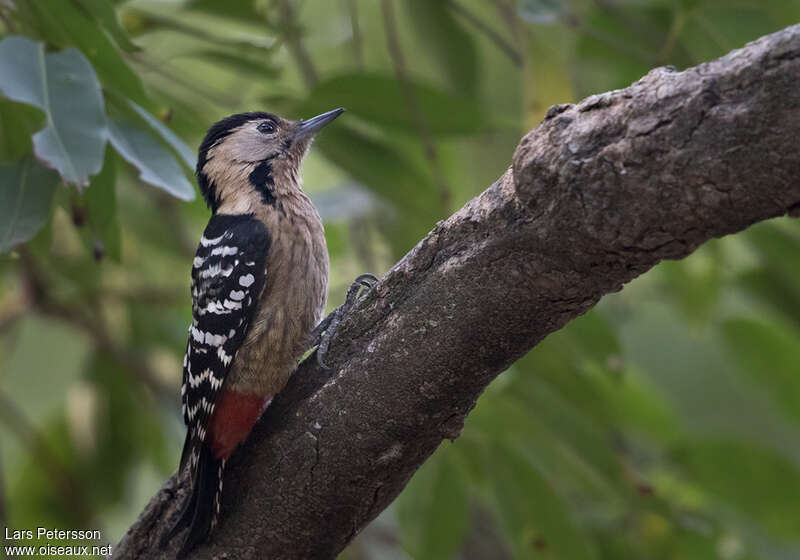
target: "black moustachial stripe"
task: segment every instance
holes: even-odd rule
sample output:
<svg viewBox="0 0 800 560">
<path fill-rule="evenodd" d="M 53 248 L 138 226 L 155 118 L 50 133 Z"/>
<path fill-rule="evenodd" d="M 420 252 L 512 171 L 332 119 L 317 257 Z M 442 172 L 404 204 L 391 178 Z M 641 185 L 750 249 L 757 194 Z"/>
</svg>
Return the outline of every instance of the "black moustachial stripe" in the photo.
<svg viewBox="0 0 800 560">
<path fill-rule="evenodd" d="M 273 170 L 269 160 L 264 160 L 257 165 L 249 175 L 249 182 L 261 195 L 263 203 L 274 207 L 276 203 L 276 197 L 273 189 L 274 185 L 274 179 L 272 174 Z"/>
</svg>

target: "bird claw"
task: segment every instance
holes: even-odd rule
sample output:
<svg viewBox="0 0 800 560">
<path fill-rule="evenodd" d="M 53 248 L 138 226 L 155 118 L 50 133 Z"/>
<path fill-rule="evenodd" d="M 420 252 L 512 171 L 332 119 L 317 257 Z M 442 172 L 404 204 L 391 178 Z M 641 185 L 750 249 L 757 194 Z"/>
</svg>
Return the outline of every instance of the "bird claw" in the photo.
<svg viewBox="0 0 800 560">
<path fill-rule="evenodd" d="M 367 273 L 359 276 L 355 279 L 349 288 L 344 303 L 322 320 L 312 333 L 313 345 L 317 346 L 316 359 L 319 366 L 324 369 L 330 369 L 324 360 L 331 341 L 345 313 L 351 309 L 355 304 L 369 295 L 378 283 L 378 278 L 371 274 Z"/>
</svg>

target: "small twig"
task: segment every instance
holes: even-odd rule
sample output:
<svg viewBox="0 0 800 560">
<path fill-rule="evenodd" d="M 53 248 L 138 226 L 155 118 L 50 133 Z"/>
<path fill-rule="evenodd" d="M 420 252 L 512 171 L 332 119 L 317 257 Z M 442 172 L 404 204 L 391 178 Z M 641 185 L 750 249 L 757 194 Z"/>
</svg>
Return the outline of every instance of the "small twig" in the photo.
<svg viewBox="0 0 800 560">
<path fill-rule="evenodd" d="M 650 24 L 647 20 L 621 8 L 612 0 L 594 0 L 594 4 L 609 15 L 622 23 L 625 28 L 630 30 L 644 41 L 650 45 L 656 54 L 652 55 L 648 54 L 642 57 L 641 53 L 646 52 L 642 49 L 634 49 L 639 52 L 632 52 L 633 56 L 651 65 L 658 65 L 667 63 L 666 56 L 674 46 L 681 45 L 678 35 L 681 27 L 685 22 L 686 14 L 693 12 L 677 12 L 673 18 L 672 24 L 664 43 L 659 45 L 660 29 Z M 588 34 L 620 50 L 631 52 L 633 48 L 619 41 L 610 41 L 613 37 L 593 29 L 594 35 Z M 700 62 L 690 57 L 693 64 Z"/>
<path fill-rule="evenodd" d="M 200 91 L 197 83 L 181 75 L 175 66 L 167 61 L 157 61 L 144 54 L 139 53 L 129 56 L 132 61 L 143 69 L 148 70 L 156 74 L 180 87 L 192 95 L 208 103 L 210 101 L 221 105 L 230 106 L 236 106 L 240 101 L 233 98 L 218 90 L 214 91 L 207 82 Z"/>
<path fill-rule="evenodd" d="M 684 26 L 686 19 L 683 11 L 679 11 L 674 14 L 666 37 L 659 51 L 658 57 L 663 61 L 667 61 L 672 52 L 677 44 L 679 44 L 678 39 L 680 33 Z"/>
<path fill-rule="evenodd" d="M 299 69 L 305 83 L 310 87 L 316 85 L 319 80 L 318 74 L 313 62 L 302 40 L 302 35 L 297 23 L 296 17 L 293 6 L 289 0 L 283 0 L 280 2 L 281 14 L 281 20 L 279 28 L 283 30 L 283 38 L 291 54 L 298 64 Z"/>
<path fill-rule="evenodd" d="M 356 67 L 362 70 L 364 66 L 363 45 L 363 39 L 361 33 L 359 21 L 358 10 L 356 0 L 347 0 L 350 21 L 351 25 L 352 42 L 353 51 Z"/>
<path fill-rule="evenodd" d="M 619 40 L 612 35 L 592 26 L 587 24 L 582 18 L 573 13 L 565 13 L 560 16 L 560 21 L 568 27 L 589 37 L 591 37 L 616 49 L 650 66 L 658 64 L 658 55 Z"/>
<path fill-rule="evenodd" d="M 497 47 L 508 56 L 513 63 L 518 66 L 522 66 L 523 62 L 521 53 L 502 36 L 479 18 L 455 0 L 448 0 L 448 3 L 454 12 L 463 18 L 486 36 Z"/>
<path fill-rule="evenodd" d="M 729 41 L 719 32 L 715 26 L 704 17 L 700 16 L 699 14 L 695 14 L 693 18 L 695 22 L 705 31 L 707 35 L 718 48 L 723 51 L 727 51 L 734 48 L 733 44 Z"/>
<path fill-rule="evenodd" d="M 491 0 L 499 14 L 505 22 L 510 32 L 514 35 L 515 39 L 519 40 L 520 38 L 519 19 L 518 19 L 515 5 L 507 3 L 503 0 Z"/>
<path fill-rule="evenodd" d="M 16 34 L 17 30 L 16 26 L 13 20 L 10 16 L 7 10 L 4 6 L 0 6 L 0 21 L 2 21 L 6 28 L 9 34 Z"/>
<path fill-rule="evenodd" d="M 435 142 L 425 118 L 422 112 L 412 84 L 408 80 L 403 52 L 400 44 L 395 20 L 392 0 L 382 0 L 382 8 L 389 52 L 393 62 L 394 70 L 405 97 L 407 106 L 419 135 L 425 156 L 429 163 L 437 184 L 444 214 L 450 214 L 452 194 L 440 165 Z"/>
</svg>

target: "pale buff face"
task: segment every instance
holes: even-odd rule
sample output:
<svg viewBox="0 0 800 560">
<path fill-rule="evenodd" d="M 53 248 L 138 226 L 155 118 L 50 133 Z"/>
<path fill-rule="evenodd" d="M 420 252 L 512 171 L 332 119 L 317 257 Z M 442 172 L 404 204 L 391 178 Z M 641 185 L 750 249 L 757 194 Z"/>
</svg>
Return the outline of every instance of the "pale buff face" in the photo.
<svg viewBox="0 0 800 560">
<path fill-rule="evenodd" d="M 246 122 L 223 139 L 209 151 L 209 155 L 224 161 L 227 165 L 234 165 L 244 163 L 256 163 L 266 159 L 285 158 L 293 154 L 303 155 L 307 145 L 299 146 L 293 139 L 295 129 L 298 123 L 277 117 L 273 119 L 260 119 Z"/>
<path fill-rule="evenodd" d="M 260 196 L 254 189 L 249 177 L 263 161 L 269 163 L 275 192 L 278 194 L 300 189 L 299 168 L 302 159 L 311 143 L 311 135 L 299 138 L 294 134 L 300 121 L 291 121 L 277 117 L 273 119 L 261 119 L 249 121 L 238 127 L 208 150 L 207 161 L 203 169 L 207 176 L 214 182 L 220 202 L 220 210 L 224 212 L 250 212 L 257 205 Z"/>
</svg>

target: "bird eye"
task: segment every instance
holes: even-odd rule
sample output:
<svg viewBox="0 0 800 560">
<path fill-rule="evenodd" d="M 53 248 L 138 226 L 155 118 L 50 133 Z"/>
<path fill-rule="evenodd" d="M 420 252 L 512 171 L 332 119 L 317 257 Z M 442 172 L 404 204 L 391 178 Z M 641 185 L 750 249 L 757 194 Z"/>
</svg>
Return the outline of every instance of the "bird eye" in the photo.
<svg viewBox="0 0 800 560">
<path fill-rule="evenodd" d="M 258 125 L 257 130 L 263 134 L 270 134 L 275 132 L 276 128 L 275 124 L 270 121 L 263 121 Z"/>
</svg>

